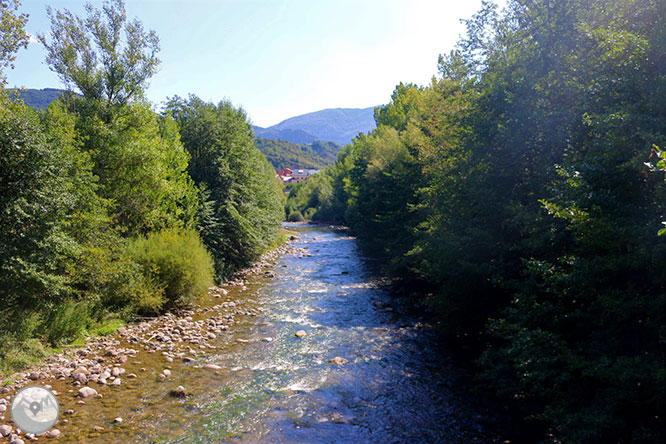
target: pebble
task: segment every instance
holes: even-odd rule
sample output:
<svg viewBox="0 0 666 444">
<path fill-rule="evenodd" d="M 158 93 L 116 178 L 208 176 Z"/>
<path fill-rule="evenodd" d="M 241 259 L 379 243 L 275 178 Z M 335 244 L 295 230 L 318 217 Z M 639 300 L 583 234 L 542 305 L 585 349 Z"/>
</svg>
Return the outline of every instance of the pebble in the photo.
<svg viewBox="0 0 666 444">
<path fill-rule="evenodd" d="M 12 432 L 12 427 L 8 425 L 4 425 L 0 426 L 0 436 L 5 437 L 11 434 Z"/>
<path fill-rule="evenodd" d="M 219 370 L 223 368 L 218 365 L 212 364 L 207 364 L 203 366 L 204 369 L 217 370 Z"/>
<path fill-rule="evenodd" d="M 165 377 L 167 377 L 171 376 L 171 371 L 167 369 L 166 369 L 161 373 L 163 373 Z"/>
<path fill-rule="evenodd" d="M 170 395 L 174 397 L 179 397 L 181 398 L 186 396 L 186 394 L 185 390 L 183 386 L 179 386 L 175 389 L 170 391 Z"/>
<path fill-rule="evenodd" d="M 81 397 L 85 399 L 86 398 L 93 397 L 97 395 L 98 393 L 96 390 L 86 386 L 79 389 L 78 394 Z"/>
<path fill-rule="evenodd" d="M 118 417 L 113 420 L 113 423 L 118 424 L 122 423 L 123 421 L 124 420 L 120 417 Z"/>
<path fill-rule="evenodd" d="M 111 386 L 117 387 L 121 385 L 121 380 L 120 378 L 116 378 L 110 385 Z"/>
<path fill-rule="evenodd" d="M 7 408 L 7 406 L 5 405 L 0 405 L 0 414 L 6 412 Z"/>
<path fill-rule="evenodd" d="M 331 422 L 332 422 L 336 424 L 344 424 L 348 422 L 342 415 L 335 413 L 332 415 Z"/>
<path fill-rule="evenodd" d="M 342 365 L 348 362 L 346 359 L 338 356 L 331 359 L 327 362 L 330 364 Z"/>
<path fill-rule="evenodd" d="M 93 429 L 94 431 L 99 432 L 103 431 L 105 429 L 102 427 L 98 426 L 94 426 Z"/>
<path fill-rule="evenodd" d="M 304 330 L 300 330 L 295 333 L 296 338 L 297 337 L 302 338 L 307 336 L 307 334 Z"/>
<path fill-rule="evenodd" d="M 51 429 L 53 430 L 48 431 L 46 435 L 47 437 L 52 438 L 58 438 L 61 434 L 60 430 L 56 429 Z"/>
<path fill-rule="evenodd" d="M 25 444 L 25 442 L 21 439 L 17 437 L 12 440 L 11 440 L 9 444 Z"/>
<path fill-rule="evenodd" d="M 84 373 L 80 372 L 72 375 L 73 379 L 77 382 L 82 383 L 80 384 L 85 384 L 88 382 L 88 378 Z"/>
</svg>

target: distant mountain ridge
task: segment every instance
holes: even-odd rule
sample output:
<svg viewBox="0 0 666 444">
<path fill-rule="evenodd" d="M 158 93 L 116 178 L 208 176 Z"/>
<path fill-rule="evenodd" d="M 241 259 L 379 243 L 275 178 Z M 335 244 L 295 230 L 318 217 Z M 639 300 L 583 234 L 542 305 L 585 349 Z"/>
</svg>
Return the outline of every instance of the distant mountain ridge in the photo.
<svg viewBox="0 0 666 444">
<path fill-rule="evenodd" d="M 295 144 L 308 144 L 313 142 L 318 139 L 308 132 L 301 130 L 291 130 L 293 129 L 280 130 L 272 128 L 262 128 L 254 126 L 253 129 L 257 138 L 267 139 L 271 139 L 289 142 Z"/>
<path fill-rule="evenodd" d="M 365 109 L 347 108 L 326 109 L 290 118 L 268 128 L 254 127 L 258 147 L 277 169 L 288 167 L 313 168 L 321 169 L 333 163 L 342 145 L 348 144 L 359 133 L 368 133 L 376 127 L 374 119 L 374 106 Z M 52 88 L 15 90 L 11 91 L 12 96 L 20 98 L 27 105 L 36 109 L 44 109 L 53 101 L 62 95 L 67 90 Z"/>
<path fill-rule="evenodd" d="M 46 109 L 48 105 L 62 95 L 67 90 L 52 88 L 46 88 L 42 89 L 11 89 L 10 93 L 13 98 L 17 96 L 27 105 L 35 109 Z"/>
<path fill-rule="evenodd" d="M 376 128 L 374 117 L 374 107 L 362 108 L 344 108 L 326 109 L 290 118 L 268 128 L 254 127 L 255 135 L 263 138 L 284 140 L 294 143 L 311 143 L 317 140 L 334 142 L 340 145 L 347 145 L 359 133 L 368 133 Z"/>
</svg>

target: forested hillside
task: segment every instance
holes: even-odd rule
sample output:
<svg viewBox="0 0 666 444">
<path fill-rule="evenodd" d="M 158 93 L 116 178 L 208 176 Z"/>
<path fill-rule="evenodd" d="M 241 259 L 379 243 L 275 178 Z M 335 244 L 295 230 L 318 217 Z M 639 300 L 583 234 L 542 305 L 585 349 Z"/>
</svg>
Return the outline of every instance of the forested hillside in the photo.
<svg viewBox="0 0 666 444">
<path fill-rule="evenodd" d="M 214 280 L 222 280 L 257 257 L 276 241 L 283 217 L 284 198 L 273 169 L 257 148 L 245 113 L 226 102 L 215 105 L 192 97 L 188 100 L 172 99 L 164 113 L 156 113 L 142 94 L 158 65 L 159 37 L 152 31 L 145 30 L 139 21 L 126 18 L 123 0 L 107 1 L 102 12 L 91 8 L 83 19 L 67 11 L 50 11 L 51 33 L 40 38 L 47 52 L 46 62 L 76 94 L 66 94 L 43 110 L 32 109 L 19 100 L 11 101 L 2 72 L 15 61 L 15 52 L 29 42 L 24 27 L 28 17 L 17 13 L 18 1 L 0 2 L 0 258 L 0 371 L 17 369 L 44 355 L 47 347 L 67 343 L 89 333 L 107 332 L 139 314 L 150 315 L 185 306 L 206 292 Z"/>
<path fill-rule="evenodd" d="M 355 136 L 360 133 L 365 134 L 374 129 L 375 125 L 373 117 L 374 107 L 364 108 L 365 109 L 347 108 L 326 109 L 292 117 L 268 128 L 255 127 L 255 133 L 258 137 L 270 139 L 278 139 L 294 143 L 310 143 L 317 140 L 322 141 L 331 141 L 341 145 L 349 144 Z"/>
<path fill-rule="evenodd" d="M 284 168 L 296 168 L 294 167 L 322 169 L 334 162 L 341 147 L 333 142 L 323 142 L 317 141 L 307 144 L 297 144 L 281 140 L 273 139 L 266 139 L 259 137 L 257 139 L 257 146 L 277 171 L 279 171 Z"/>
<path fill-rule="evenodd" d="M 253 129 L 257 138 L 277 140 L 297 144 L 308 144 L 313 142 L 318 139 L 313 135 L 305 131 L 296 129 L 289 129 L 279 130 L 271 128 L 263 128 L 254 126 Z"/>
<path fill-rule="evenodd" d="M 46 109 L 50 103 L 59 98 L 66 90 L 51 88 L 45 88 L 43 89 L 32 89 L 10 90 L 10 96 L 14 99 L 19 98 L 29 107 L 41 109 Z"/>
<path fill-rule="evenodd" d="M 474 361 L 480 393 L 495 393 L 502 405 L 525 419 L 522 440 L 573 443 L 630 442 L 642 443 L 666 441 L 666 352 L 666 238 L 658 235 L 666 214 L 663 149 L 666 144 L 666 2 L 647 0 L 579 0 L 563 2 L 527 2 L 510 0 L 502 13 L 488 3 L 467 24 L 467 33 L 455 50 L 439 59 L 439 76 L 427 87 L 401 83 L 394 91 L 389 104 L 376 111 L 377 130 L 344 148 L 333 165 L 315 181 L 294 187 L 287 204 L 288 211 L 309 214 L 313 219 L 346 223 L 354 230 L 368 253 L 382 259 L 385 267 L 412 295 L 428 305 L 449 345 Z"/>
</svg>

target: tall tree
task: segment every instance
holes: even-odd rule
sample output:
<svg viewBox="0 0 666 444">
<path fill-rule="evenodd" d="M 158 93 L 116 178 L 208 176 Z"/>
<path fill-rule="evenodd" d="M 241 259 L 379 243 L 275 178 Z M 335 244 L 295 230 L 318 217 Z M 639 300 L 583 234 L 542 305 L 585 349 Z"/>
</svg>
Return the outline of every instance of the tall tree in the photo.
<svg viewBox="0 0 666 444">
<path fill-rule="evenodd" d="M 103 102 L 106 106 L 127 104 L 132 98 L 141 95 L 149 79 L 157 70 L 159 63 L 157 56 L 159 49 L 159 39 L 154 31 L 145 31 L 142 24 L 138 19 L 128 20 L 125 11 L 124 0 L 106 0 L 101 11 L 95 10 L 90 4 L 86 4 L 87 17 L 84 19 L 76 16 L 67 10 L 61 11 L 47 8 L 51 23 L 50 42 L 46 35 L 38 35 L 47 52 L 47 63 L 66 85 L 77 88 L 86 99 Z"/>
<path fill-rule="evenodd" d="M 123 0 L 107 0 L 100 11 L 87 4 L 85 18 L 78 17 L 69 11 L 48 11 L 51 21 L 50 37 L 43 35 L 39 37 L 47 52 L 46 61 L 67 85 L 78 89 L 83 96 L 69 95 L 64 99 L 70 110 L 77 115 L 77 130 L 83 142 L 84 150 L 90 154 L 94 164 L 93 172 L 99 177 L 99 194 L 112 202 L 111 213 L 115 225 L 128 235 L 147 232 L 154 229 L 192 224 L 196 205 L 196 191 L 186 172 L 188 156 L 180 142 L 175 124 L 167 118 L 160 118 L 143 99 L 143 91 L 158 65 L 159 40 L 154 31 L 145 31 L 140 21 L 127 19 Z"/>
<path fill-rule="evenodd" d="M 224 101 L 218 104 L 206 103 L 194 95 L 187 100 L 177 97 L 170 100 L 167 106 L 167 113 L 173 116 L 179 126 L 181 138 L 191 157 L 189 171 L 196 184 L 203 189 L 200 218 L 200 230 L 202 238 L 214 257 L 217 279 L 222 279 L 240 267 L 247 264 L 274 242 L 284 215 L 283 209 L 284 197 L 274 170 L 256 146 L 252 129 L 244 110 L 233 107 L 231 103 Z"/>
</svg>

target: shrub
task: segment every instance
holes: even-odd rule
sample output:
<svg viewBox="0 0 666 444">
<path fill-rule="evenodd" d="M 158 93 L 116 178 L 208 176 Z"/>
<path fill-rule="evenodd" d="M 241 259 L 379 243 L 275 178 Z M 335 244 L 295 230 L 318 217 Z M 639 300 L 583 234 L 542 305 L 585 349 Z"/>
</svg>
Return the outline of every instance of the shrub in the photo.
<svg viewBox="0 0 666 444">
<path fill-rule="evenodd" d="M 317 211 L 316 208 L 311 207 L 306 210 L 304 214 L 304 218 L 308 220 L 312 220 L 313 218 L 313 217 Z"/>
<path fill-rule="evenodd" d="M 141 267 L 144 277 L 155 287 L 160 289 L 165 308 L 173 308 L 187 305 L 203 294 L 212 283 L 214 271 L 212 258 L 204 246 L 196 232 L 192 230 L 165 230 L 150 234 L 146 237 L 136 238 L 130 241 L 127 250 L 129 257 Z M 150 304 L 143 308 L 150 308 Z"/>
<path fill-rule="evenodd" d="M 287 219 L 290 222 L 296 222 L 303 221 L 304 217 L 303 216 L 299 210 L 295 210 L 291 212 L 290 212 Z"/>
<path fill-rule="evenodd" d="M 69 268 L 68 272 L 70 281 L 78 298 L 82 300 L 89 301 L 96 320 L 100 320 L 107 315 L 112 315 L 129 321 L 136 313 L 147 314 L 154 314 L 160 312 L 165 302 L 161 288 L 144 275 L 143 267 L 135 261 L 128 250 L 129 241 L 121 238 L 109 231 L 98 238 L 95 245 L 85 245 L 76 260 Z"/>
<path fill-rule="evenodd" d="M 67 300 L 56 305 L 51 309 L 47 311 L 40 327 L 40 332 L 49 344 L 55 345 L 59 343 L 64 343 L 71 342 L 82 334 L 89 325 L 90 319 L 90 310 L 88 304 L 84 301 Z"/>
</svg>

